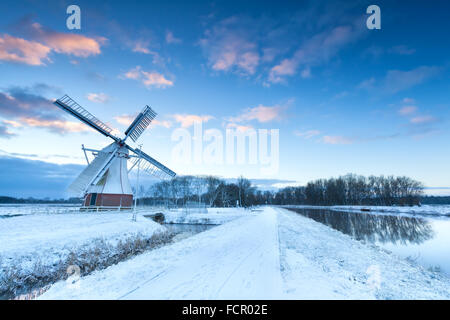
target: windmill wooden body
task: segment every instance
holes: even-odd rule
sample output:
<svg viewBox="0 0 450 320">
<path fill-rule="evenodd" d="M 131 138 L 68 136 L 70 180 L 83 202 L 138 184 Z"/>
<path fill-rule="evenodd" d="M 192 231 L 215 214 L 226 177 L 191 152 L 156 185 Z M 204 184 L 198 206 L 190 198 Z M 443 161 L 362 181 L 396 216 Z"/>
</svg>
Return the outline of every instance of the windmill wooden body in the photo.
<svg viewBox="0 0 450 320">
<path fill-rule="evenodd" d="M 56 100 L 54 104 L 97 131 L 113 140 L 111 144 L 101 150 L 88 149 L 83 147 L 83 152 L 92 151 L 95 157 L 81 173 L 69 187 L 68 191 L 74 196 L 84 197 L 82 209 L 131 209 L 133 204 L 133 195 L 128 176 L 129 171 L 139 164 L 140 169 L 160 178 L 172 178 L 177 174 L 145 153 L 128 145 L 125 141 L 129 138 L 135 142 L 145 130 L 157 114 L 147 105 L 125 132 L 125 137 L 121 139 L 112 134 L 112 129 L 91 114 L 68 96 L 64 94 L 62 98 Z M 127 161 L 132 161 L 132 166 L 128 169 Z"/>
</svg>

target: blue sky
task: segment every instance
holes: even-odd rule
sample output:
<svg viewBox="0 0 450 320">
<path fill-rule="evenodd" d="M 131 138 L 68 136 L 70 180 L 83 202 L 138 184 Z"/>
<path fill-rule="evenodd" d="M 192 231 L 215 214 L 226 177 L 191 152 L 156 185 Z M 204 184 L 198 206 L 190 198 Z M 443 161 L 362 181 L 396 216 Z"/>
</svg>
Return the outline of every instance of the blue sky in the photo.
<svg viewBox="0 0 450 320">
<path fill-rule="evenodd" d="M 445 1 L 435 1 L 431 4 L 424 1 L 291 1 L 282 2 L 184 1 L 159 2 L 127 1 L 79 1 L 75 3 L 64 1 L 1 1 L 0 6 L 0 145 L 2 193 L 7 192 L 5 171 L 16 164 L 18 177 L 28 173 L 19 171 L 24 159 L 45 165 L 69 166 L 85 164 L 80 148 L 81 143 L 94 148 L 104 147 L 109 141 L 51 106 L 51 101 L 67 93 L 97 117 L 122 133 L 134 115 L 148 104 L 158 112 L 157 120 L 139 140 L 145 151 L 180 174 L 214 174 L 230 179 L 244 173 L 247 177 L 287 180 L 302 184 L 312 179 L 341 175 L 350 172 L 366 175 L 407 175 L 424 182 L 429 187 L 448 187 L 450 180 L 448 165 L 450 159 L 448 119 L 450 114 L 449 45 L 448 37 L 450 5 Z M 214 128 L 225 132 L 225 128 L 279 129 L 279 170 L 275 176 L 262 176 L 256 165 L 187 165 L 174 162 L 170 153 L 176 143 L 170 139 L 172 134 L 179 126 L 191 131 L 195 119 L 203 119 L 203 129 Z M 67 30 L 66 7 L 76 3 L 81 9 L 81 30 Z M 375 3 L 381 8 L 381 30 L 368 30 L 366 8 Z"/>
</svg>

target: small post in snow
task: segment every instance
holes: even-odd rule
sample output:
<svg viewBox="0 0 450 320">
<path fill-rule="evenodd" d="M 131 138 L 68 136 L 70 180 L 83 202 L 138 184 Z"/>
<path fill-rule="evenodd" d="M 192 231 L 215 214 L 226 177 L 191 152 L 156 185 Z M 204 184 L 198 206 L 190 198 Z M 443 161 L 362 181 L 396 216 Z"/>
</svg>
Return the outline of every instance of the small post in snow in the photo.
<svg viewBox="0 0 450 320">
<path fill-rule="evenodd" d="M 142 144 L 140 144 L 139 147 L 139 156 L 137 164 L 138 167 L 137 172 L 136 193 L 135 191 L 134 208 L 132 219 L 132 221 L 136 221 L 137 212 L 136 211 L 138 194 L 139 192 L 139 178 L 140 168 L 141 152 Z"/>
</svg>

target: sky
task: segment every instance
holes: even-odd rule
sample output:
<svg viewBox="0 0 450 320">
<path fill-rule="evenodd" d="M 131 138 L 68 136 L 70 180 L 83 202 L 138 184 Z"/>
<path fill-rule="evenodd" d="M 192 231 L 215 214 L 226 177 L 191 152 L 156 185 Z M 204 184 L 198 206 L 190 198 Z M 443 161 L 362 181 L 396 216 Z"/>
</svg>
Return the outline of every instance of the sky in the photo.
<svg viewBox="0 0 450 320">
<path fill-rule="evenodd" d="M 0 1 L 0 195 L 57 197 L 85 165 L 81 144 L 99 150 L 112 142 L 52 105 L 53 100 L 67 94 L 111 128 L 119 138 L 146 104 L 159 114 L 134 146 L 142 145 L 143 150 L 179 174 L 211 174 L 231 179 L 243 175 L 267 186 L 303 185 L 313 179 L 334 177 L 348 173 L 367 175 L 406 175 L 423 182 L 432 194 L 449 194 L 450 180 L 449 160 L 450 72 L 450 43 L 448 39 L 450 4 L 446 1 L 315 1 L 62 1 Z M 258 133 L 257 152 L 262 152 L 260 130 L 279 130 L 277 135 L 269 135 L 268 151 L 277 162 L 275 170 L 265 171 L 262 155 L 257 153 L 256 163 L 196 162 L 194 148 L 190 158 L 175 152 L 180 144 L 180 134 L 190 134 L 192 147 L 200 140 L 193 135 L 199 120 L 202 125 L 202 135 L 209 131 L 222 136 L 224 144 L 222 154 L 226 158 L 226 129 L 245 134 Z M 368 29 L 366 8 L 374 3 L 381 9 L 381 29 Z M 70 15 L 65 12 L 70 4 L 79 5 L 82 29 L 68 29 L 66 22 Z M 204 140 L 201 152 L 206 152 L 208 143 Z M 278 140 L 278 147 L 269 144 Z"/>
</svg>

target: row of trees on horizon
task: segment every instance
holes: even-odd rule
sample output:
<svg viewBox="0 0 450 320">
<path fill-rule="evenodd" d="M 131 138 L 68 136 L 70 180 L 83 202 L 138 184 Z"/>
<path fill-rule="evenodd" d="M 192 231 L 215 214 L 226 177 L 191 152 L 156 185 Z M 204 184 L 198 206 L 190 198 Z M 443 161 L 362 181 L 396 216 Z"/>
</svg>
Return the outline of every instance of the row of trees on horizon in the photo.
<svg viewBox="0 0 450 320">
<path fill-rule="evenodd" d="M 240 206 L 245 207 L 268 204 L 281 205 L 404 205 L 412 206 L 420 204 L 424 188 L 422 183 L 408 177 L 380 176 L 371 176 L 367 177 L 353 174 L 348 174 L 337 178 L 323 179 L 308 182 L 306 186 L 288 187 L 276 191 L 260 190 L 247 179 L 241 176 L 234 183 L 212 176 L 178 176 L 171 180 L 159 182 L 150 187 L 142 198 L 139 202 L 145 204 L 163 204 L 180 207 L 195 203 L 201 203 L 207 206 L 216 207 L 231 207 Z"/>
</svg>

